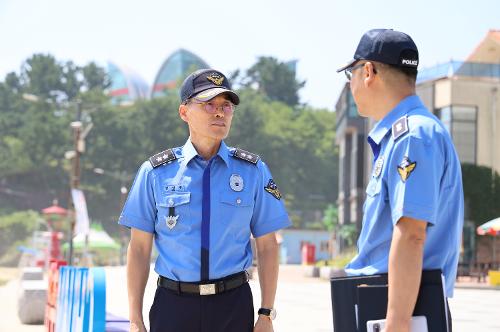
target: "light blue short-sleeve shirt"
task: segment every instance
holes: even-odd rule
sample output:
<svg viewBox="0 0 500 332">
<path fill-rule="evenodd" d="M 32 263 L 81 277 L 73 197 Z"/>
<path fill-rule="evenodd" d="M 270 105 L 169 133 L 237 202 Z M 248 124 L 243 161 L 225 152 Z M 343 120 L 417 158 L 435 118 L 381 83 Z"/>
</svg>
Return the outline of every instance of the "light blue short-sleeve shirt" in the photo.
<svg viewBox="0 0 500 332">
<path fill-rule="evenodd" d="M 175 280 L 187 282 L 200 281 L 203 198 L 203 173 L 209 162 L 200 157 L 189 139 L 184 146 L 170 150 L 175 156 L 174 160 L 156 167 L 147 161 L 140 167 L 119 220 L 119 224 L 154 234 L 154 240 L 158 255 L 155 265 L 155 271 L 160 275 Z M 235 149 L 227 147 L 223 141 L 217 154 L 210 162 L 210 199 L 204 203 L 209 205 L 210 226 L 209 237 L 206 241 L 209 245 L 209 279 L 217 279 L 248 269 L 252 263 L 252 254 L 250 242 L 251 234 L 256 238 L 291 225 L 283 200 L 267 166 L 260 160 L 256 163 L 235 156 Z M 175 222 L 168 224 L 168 218 L 172 215 L 176 216 Z"/>
<path fill-rule="evenodd" d="M 346 266 L 346 272 L 350 275 L 368 275 L 387 272 L 389 255 L 394 226 L 403 216 L 428 222 L 424 250 L 423 270 L 441 269 L 445 277 L 447 297 L 452 297 L 457 268 L 463 223 L 463 192 L 460 162 L 449 134 L 440 121 L 426 109 L 418 97 L 414 95 L 404 99 L 385 117 L 377 123 L 369 135 L 368 140 L 374 154 L 374 161 L 372 175 L 367 187 L 362 229 L 358 242 L 358 255 Z"/>
</svg>

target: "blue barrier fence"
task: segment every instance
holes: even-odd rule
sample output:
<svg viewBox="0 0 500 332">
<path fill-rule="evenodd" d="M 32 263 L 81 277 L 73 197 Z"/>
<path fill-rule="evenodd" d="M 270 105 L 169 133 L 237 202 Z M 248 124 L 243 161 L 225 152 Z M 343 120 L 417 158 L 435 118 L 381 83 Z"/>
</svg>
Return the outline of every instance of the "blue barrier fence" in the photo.
<svg viewBox="0 0 500 332">
<path fill-rule="evenodd" d="M 57 304 L 56 332 L 78 332 L 82 331 L 97 332 L 104 332 L 106 327 L 106 287 L 105 272 L 103 268 L 89 268 L 69 266 L 61 266 L 59 274 L 59 286 Z"/>
</svg>

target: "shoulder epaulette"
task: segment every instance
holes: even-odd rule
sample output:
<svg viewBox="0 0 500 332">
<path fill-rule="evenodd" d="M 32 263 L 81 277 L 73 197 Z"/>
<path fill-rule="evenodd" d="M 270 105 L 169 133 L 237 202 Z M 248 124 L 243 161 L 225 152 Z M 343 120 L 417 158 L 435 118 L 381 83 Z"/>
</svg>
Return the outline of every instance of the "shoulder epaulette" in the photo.
<svg viewBox="0 0 500 332">
<path fill-rule="evenodd" d="M 151 165 L 155 168 L 159 166 L 177 159 L 177 157 L 173 150 L 174 149 L 168 149 L 156 154 L 149 158 Z"/>
<path fill-rule="evenodd" d="M 397 121 L 393 123 L 392 128 L 392 136 L 394 141 L 409 131 L 408 124 L 408 119 L 406 115 L 397 120 Z"/>
<path fill-rule="evenodd" d="M 260 156 L 256 154 L 243 150 L 239 148 L 235 148 L 233 153 L 233 157 L 241 159 L 254 164 L 258 164 L 257 163 L 260 158 Z"/>
</svg>

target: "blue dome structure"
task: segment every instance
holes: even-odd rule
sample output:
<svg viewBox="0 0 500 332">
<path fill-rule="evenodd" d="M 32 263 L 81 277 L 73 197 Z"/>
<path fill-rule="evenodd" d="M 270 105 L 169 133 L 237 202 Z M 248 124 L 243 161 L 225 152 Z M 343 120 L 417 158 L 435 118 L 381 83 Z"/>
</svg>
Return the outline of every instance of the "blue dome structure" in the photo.
<svg viewBox="0 0 500 332">
<path fill-rule="evenodd" d="M 198 69 L 209 68 L 208 64 L 198 56 L 184 49 L 179 49 L 170 55 L 165 61 L 158 72 L 151 90 L 151 98 L 166 95 L 173 92 L 177 93 L 178 87 L 187 74 Z"/>
<path fill-rule="evenodd" d="M 149 87 L 145 80 L 132 70 L 126 67 L 119 66 L 111 62 L 108 62 L 107 71 L 111 81 L 111 85 L 109 89 L 108 95 L 111 96 L 112 103 L 117 104 L 123 104 L 132 103 L 138 99 L 146 99 L 148 95 Z"/>
</svg>

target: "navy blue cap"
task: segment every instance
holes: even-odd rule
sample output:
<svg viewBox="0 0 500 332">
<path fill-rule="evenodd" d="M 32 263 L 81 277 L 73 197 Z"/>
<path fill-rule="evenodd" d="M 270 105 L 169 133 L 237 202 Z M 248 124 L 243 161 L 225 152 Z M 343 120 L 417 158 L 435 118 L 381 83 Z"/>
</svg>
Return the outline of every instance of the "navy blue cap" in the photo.
<svg viewBox="0 0 500 332">
<path fill-rule="evenodd" d="M 417 68 L 419 60 L 417 47 L 411 37 L 403 32 L 395 31 L 391 29 L 372 29 L 365 33 L 362 37 L 355 52 L 353 59 L 336 71 L 340 72 L 352 66 L 359 60 L 370 60 L 400 67 Z"/>
<path fill-rule="evenodd" d="M 184 103 L 189 99 L 194 98 L 200 101 L 207 101 L 223 93 L 227 94 L 233 104 L 238 105 L 239 103 L 239 97 L 235 92 L 231 90 L 231 86 L 229 81 L 225 75 L 218 71 L 213 69 L 200 69 L 190 74 L 183 82 L 180 89 L 180 94 L 181 102 Z"/>
</svg>

